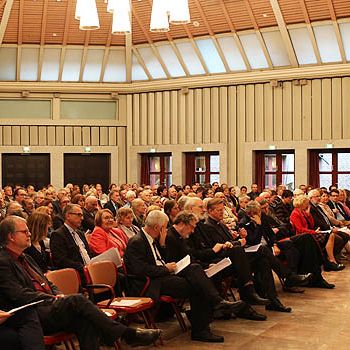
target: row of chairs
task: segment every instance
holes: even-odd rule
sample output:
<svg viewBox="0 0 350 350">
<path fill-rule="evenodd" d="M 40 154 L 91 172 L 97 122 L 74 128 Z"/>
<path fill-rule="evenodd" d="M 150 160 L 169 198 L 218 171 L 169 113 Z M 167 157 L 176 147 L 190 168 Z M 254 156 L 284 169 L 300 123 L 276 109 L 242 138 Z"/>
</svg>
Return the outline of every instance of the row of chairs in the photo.
<svg viewBox="0 0 350 350">
<path fill-rule="evenodd" d="M 115 292 L 115 287 L 118 281 L 118 272 L 114 264 L 109 261 L 102 261 L 89 264 L 84 269 L 84 274 L 87 282 L 86 289 L 82 292 L 87 294 L 92 301 L 99 299 L 106 293 L 111 296 L 107 299 L 99 301 L 95 304 L 109 317 L 114 319 L 118 316 L 126 316 L 138 314 L 141 315 L 147 328 L 156 328 L 154 320 L 154 301 L 150 298 L 142 296 L 138 297 L 116 297 Z M 49 271 L 45 276 L 61 290 L 63 294 L 67 295 L 76 294 L 82 290 L 80 277 L 78 271 L 69 268 L 59 270 Z M 45 345 L 49 348 L 59 343 L 63 343 L 67 350 L 75 350 L 73 340 L 74 334 L 61 333 L 49 336 L 45 336 Z M 187 327 L 177 303 L 177 300 L 169 296 L 161 296 L 159 301 L 171 305 L 183 332 L 187 332 Z M 125 301 L 134 301 L 138 300 L 137 304 L 129 305 L 125 305 Z M 120 350 L 120 345 L 117 341 L 115 348 Z M 144 293 L 149 283 L 145 283 Z M 160 341 L 163 344 L 162 338 Z"/>
</svg>

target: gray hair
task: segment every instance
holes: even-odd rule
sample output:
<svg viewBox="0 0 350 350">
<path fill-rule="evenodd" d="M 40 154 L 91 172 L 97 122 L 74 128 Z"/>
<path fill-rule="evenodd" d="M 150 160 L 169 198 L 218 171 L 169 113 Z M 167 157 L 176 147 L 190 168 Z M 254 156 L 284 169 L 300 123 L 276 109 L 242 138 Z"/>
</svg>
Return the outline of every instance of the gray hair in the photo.
<svg viewBox="0 0 350 350">
<path fill-rule="evenodd" d="M 191 210 L 198 202 L 202 203 L 202 199 L 201 199 L 198 197 L 191 197 L 189 198 L 188 198 L 185 204 L 184 209 L 187 210 Z"/>
<path fill-rule="evenodd" d="M 167 215 L 164 213 L 158 210 L 154 210 L 150 212 L 146 218 L 145 223 L 145 227 L 149 227 L 152 228 L 156 225 L 158 225 L 162 226 L 167 223 L 168 223 L 169 220 Z"/>
</svg>

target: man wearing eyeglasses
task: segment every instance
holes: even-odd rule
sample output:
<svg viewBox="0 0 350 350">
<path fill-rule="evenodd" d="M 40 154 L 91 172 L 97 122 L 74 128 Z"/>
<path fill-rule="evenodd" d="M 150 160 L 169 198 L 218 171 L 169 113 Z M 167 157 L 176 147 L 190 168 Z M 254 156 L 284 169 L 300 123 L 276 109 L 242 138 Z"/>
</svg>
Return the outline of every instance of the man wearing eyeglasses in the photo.
<svg viewBox="0 0 350 350">
<path fill-rule="evenodd" d="M 76 204 L 67 204 L 63 211 L 64 223 L 60 228 L 53 232 L 50 241 L 50 246 L 54 268 L 73 268 L 79 271 L 83 284 L 84 282 L 83 267 L 90 262 L 92 255 L 85 237 L 83 233 L 77 229 L 81 226 L 83 218 L 83 213 L 81 207 Z"/>
</svg>

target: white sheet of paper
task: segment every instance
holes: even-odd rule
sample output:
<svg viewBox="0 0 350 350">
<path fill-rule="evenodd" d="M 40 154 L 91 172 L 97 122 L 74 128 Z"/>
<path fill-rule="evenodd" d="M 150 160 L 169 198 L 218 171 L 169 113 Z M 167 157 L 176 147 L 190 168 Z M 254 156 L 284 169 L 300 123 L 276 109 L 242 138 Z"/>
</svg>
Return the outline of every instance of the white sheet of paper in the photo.
<svg viewBox="0 0 350 350">
<path fill-rule="evenodd" d="M 223 259 L 217 263 L 205 270 L 206 275 L 210 278 L 211 277 L 232 264 L 231 260 L 228 257 Z"/>
<path fill-rule="evenodd" d="M 339 229 L 338 230 L 345 233 L 350 234 L 350 232 L 349 228 L 345 227 L 343 227 Z"/>
<path fill-rule="evenodd" d="M 245 248 L 244 249 L 246 253 L 253 252 L 255 252 L 260 248 L 261 244 L 260 242 L 259 244 L 255 245 Z"/>
<path fill-rule="evenodd" d="M 26 304 L 22 306 L 15 308 L 12 309 L 7 312 L 12 314 L 18 311 L 34 305 L 36 305 L 40 303 L 44 302 L 44 300 L 40 300 L 38 301 Z"/>
<path fill-rule="evenodd" d="M 142 300 L 138 299 L 120 299 L 122 300 L 117 300 L 112 302 L 111 305 L 114 306 L 118 306 L 123 307 L 121 306 L 129 307 L 133 306 L 137 304 Z"/>
<path fill-rule="evenodd" d="M 110 249 L 100 254 L 93 258 L 92 258 L 90 262 L 109 261 L 113 262 L 118 268 L 122 266 L 122 260 L 120 256 L 119 252 L 117 248 L 110 248 Z"/>
<path fill-rule="evenodd" d="M 186 255 L 185 257 L 176 263 L 177 266 L 174 272 L 176 274 L 178 274 L 180 272 L 189 265 L 190 265 L 191 261 L 191 259 L 189 255 Z"/>
</svg>

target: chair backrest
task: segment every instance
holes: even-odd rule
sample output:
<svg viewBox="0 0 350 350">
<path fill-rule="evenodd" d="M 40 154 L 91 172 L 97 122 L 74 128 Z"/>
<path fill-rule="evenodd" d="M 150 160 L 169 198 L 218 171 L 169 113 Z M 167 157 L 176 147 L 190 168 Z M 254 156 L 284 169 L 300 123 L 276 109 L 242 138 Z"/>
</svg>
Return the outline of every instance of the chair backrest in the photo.
<svg viewBox="0 0 350 350">
<path fill-rule="evenodd" d="M 110 261 L 100 261 L 98 262 L 91 263 L 85 266 L 84 271 L 85 276 L 88 284 L 105 284 L 114 287 L 117 281 L 117 271 L 116 267 L 114 263 Z M 106 291 L 106 289 L 97 289 L 95 288 L 93 292 L 97 294 Z"/>
<path fill-rule="evenodd" d="M 60 291 L 65 295 L 76 294 L 80 292 L 80 288 L 81 284 L 79 273 L 75 269 L 69 268 L 65 268 L 65 269 L 50 271 L 46 273 L 47 279 L 57 286 Z"/>
</svg>

